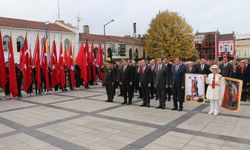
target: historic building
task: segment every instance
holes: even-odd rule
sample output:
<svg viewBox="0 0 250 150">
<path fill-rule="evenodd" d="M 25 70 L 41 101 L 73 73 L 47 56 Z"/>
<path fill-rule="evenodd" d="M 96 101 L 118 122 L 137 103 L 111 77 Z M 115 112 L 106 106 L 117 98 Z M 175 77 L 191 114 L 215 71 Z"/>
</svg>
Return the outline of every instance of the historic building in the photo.
<svg viewBox="0 0 250 150">
<path fill-rule="evenodd" d="M 203 58 L 209 60 L 215 60 L 215 58 L 218 58 L 218 48 L 219 36 L 219 32 L 215 31 L 217 32 L 197 32 L 195 35 L 195 48 L 199 51 L 200 55 L 200 58 Z"/>
<path fill-rule="evenodd" d="M 197 50 L 198 50 L 200 54 L 200 58 L 203 58 L 209 60 L 221 60 L 224 58 L 222 57 L 226 57 L 230 60 L 231 60 L 235 58 L 235 54 L 236 44 L 235 36 L 234 32 L 229 34 L 220 34 L 219 30 L 214 32 L 197 32 L 195 35 L 195 46 Z"/>
<path fill-rule="evenodd" d="M 137 60 L 135 59 L 140 59 L 145 57 L 144 46 L 144 42 L 143 44 L 142 38 L 135 38 L 128 36 L 120 37 L 122 36 L 112 36 L 108 35 L 104 36 L 105 35 L 90 34 L 89 31 L 89 27 L 86 25 L 85 25 L 82 33 L 79 34 L 79 44 L 84 43 L 85 43 L 87 39 L 90 45 L 91 44 L 93 43 L 95 48 L 95 51 L 97 51 L 99 44 L 102 44 L 102 48 L 104 49 L 105 54 L 112 53 L 112 58 L 115 59 L 128 59 L 126 58 Z M 106 48 L 106 52 L 105 53 L 105 48 Z"/>
<path fill-rule="evenodd" d="M 63 44 L 63 46 L 67 49 L 68 49 L 71 41 L 74 45 L 76 43 L 75 32 L 55 23 L 43 22 L 26 20 L 9 18 L 0 17 L 0 29 L 2 34 L 3 42 L 3 47 L 5 55 L 5 59 L 7 62 L 8 58 L 9 47 L 10 37 L 12 37 L 13 46 L 15 61 L 17 63 L 19 63 L 19 57 L 20 57 L 19 53 L 20 51 L 23 47 L 24 40 L 27 33 L 28 45 L 31 50 L 33 55 L 35 43 L 37 35 L 39 35 L 40 42 L 40 46 L 41 48 L 45 37 L 49 38 L 48 39 L 48 43 L 51 48 L 52 44 L 52 43 L 55 38 L 56 41 L 58 54 L 59 52 L 59 46 L 61 40 Z"/>
<path fill-rule="evenodd" d="M 235 57 L 235 53 L 236 43 L 234 31 L 233 33 L 227 34 L 223 34 L 219 35 L 219 52 L 218 54 L 219 60 L 222 60 L 223 57 L 227 57 L 228 59 L 233 60 Z"/>
<path fill-rule="evenodd" d="M 239 35 L 236 35 L 236 58 L 239 59 L 250 59 L 250 34 L 243 34 Z"/>
</svg>

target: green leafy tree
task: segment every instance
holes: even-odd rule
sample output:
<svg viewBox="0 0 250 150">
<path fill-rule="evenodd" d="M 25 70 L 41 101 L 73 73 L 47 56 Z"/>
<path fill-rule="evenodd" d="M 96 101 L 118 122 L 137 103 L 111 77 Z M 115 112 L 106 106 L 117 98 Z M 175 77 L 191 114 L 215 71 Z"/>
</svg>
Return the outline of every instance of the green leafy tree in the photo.
<svg viewBox="0 0 250 150">
<path fill-rule="evenodd" d="M 151 58 L 161 57 L 165 57 L 171 60 L 172 60 L 177 57 L 180 57 L 187 60 L 191 59 L 193 60 L 198 58 L 198 52 L 195 48 L 194 43 L 194 38 L 193 31 L 192 27 L 188 24 L 184 18 L 177 13 L 173 12 L 165 11 L 163 12 L 159 12 L 155 18 L 151 20 L 150 26 L 147 32 L 147 34 L 145 40 L 145 50 L 148 56 Z"/>
</svg>

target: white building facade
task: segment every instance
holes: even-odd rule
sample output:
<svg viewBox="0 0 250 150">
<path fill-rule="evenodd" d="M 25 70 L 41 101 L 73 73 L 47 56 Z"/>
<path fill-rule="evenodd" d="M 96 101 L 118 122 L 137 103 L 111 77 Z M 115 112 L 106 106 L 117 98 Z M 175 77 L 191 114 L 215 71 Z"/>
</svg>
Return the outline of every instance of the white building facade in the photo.
<svg viewBox="0 0 250 150">
<path fill-rule="evenodd" d="M 40 49 L 42 49 L 42 45 L 45 38 L 47 37 L 49 46 L 50 48 L 50 53 L 52 50 L 52 44 L 54 39 L 56 41 L 57 51 L 57 52 L 59 56 L 60 41 L 62 41 L 63 47 L 67 50 L 69 50 L 70 42 L 74 46 L 78 40 L 76 41 L 75 37 L 76 37 L 75 33 L 59 25 L 53 23 L 32 21 L 26 20 L 7 18 L 0 17 L 0 30 L 2 34 L 3 48 L 4 49 L 5 61 L 9 61 L 8 60 L 10 37 L 12 38 L 13 49 L 15 61 L 15 63 L 19 63 L 20 51 L 23 47 L 24 40 L 26 35 L 27 35 L 28 45 L 29 49 L 31 49 L 32 55 L 33 56 L 34 49 L 37 36 L 38 35 L 39 36 L 40 44 Z"/>
</svg>

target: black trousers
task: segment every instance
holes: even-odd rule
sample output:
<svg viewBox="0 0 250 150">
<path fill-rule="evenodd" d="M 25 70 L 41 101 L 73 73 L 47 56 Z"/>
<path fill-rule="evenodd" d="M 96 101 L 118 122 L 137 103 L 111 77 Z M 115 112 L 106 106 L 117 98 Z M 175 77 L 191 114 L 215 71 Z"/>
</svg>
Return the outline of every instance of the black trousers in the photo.
<svg viewBox="0 0 250 150">
<path fill-rule="evenodd" d="M 111 101 L 112 103 L 115 94 L 114 93 L 114 85 L 111 84 L 113 83 L 107 82 L 105 86 L 106 87 L 106 91 L 108 99 L 108 101 Z"/>
<path fill-rule="evenodd" d="M 172 93 L 172 88 L 168 87 L 167 89 L 166 87 L 166 93 L 168 101 L 170 101 Z"/>
<path fill-rule="evenodd" d="M 159 99 L 159 106 L 161 107 L 165 107 L 166 101 L 166 88 L 167 87 L 163 86 L 158 85 L 156 88 L 158 97 Z"/>
<path fill-rule="evenodd" d="M 132 103 L 133 94 L 134 88 L 133 87 L 133 83 L 132 85 L 122 84 L 123 95 L 124 99 L 124 103 L 127 103 L 127 98 L 129 98 L 129 103 Z"/>
<path fill-rule="evenodd" d="M 184 89 L 181 89 L 181 87 L 173 86 L 172 88 L 173 96 L 174 108 L 178 108 L 178 101 L 179 103 L 179 108 L 182 109 L 183 108 L 184 94 Z"/>
<path fill-rule="evenodd" d="M 148 85 L 142 85 L 141 87 L 142 91 L 143 103 L 143 105 L 148 106 L 150 105 L 149 89 Z"/>
</svg>

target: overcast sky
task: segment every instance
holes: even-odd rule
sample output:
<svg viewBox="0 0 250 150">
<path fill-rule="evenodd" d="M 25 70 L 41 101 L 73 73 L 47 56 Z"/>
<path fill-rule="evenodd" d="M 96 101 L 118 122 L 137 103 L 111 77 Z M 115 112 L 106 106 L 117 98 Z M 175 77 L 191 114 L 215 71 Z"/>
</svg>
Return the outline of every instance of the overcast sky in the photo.
<svg viewBox="0 0 250 150">
<path fill-rule="evenodd" d="M 107 26 L 106 30 L 107 34 L 116 35 L 132 35 L 132 27 L 133 21 L 137 23 L 137 34 L 143 34 L 147 32 L 148 26 L 151 20 L 160 11 L 167 10 L 178 12 L 185 17 L 189 24 L 193 27 L 194 31 L 214 31 L 218 29 L 221 33 L 230 33 L 233 31 L 240 34 L 250 34 L 250 0 L 59 0 L 60 5 L 61 19 L 74 25 L 77 25 L 76 19 L 78 11 L 82 20 L 80 23 L 80 28 L 82 31 L 82 25 L 87 23 L 90 27 L 90 33 L 99 34 L 103 34 L 103 25 L 113 18 L 115 21 Z M 57 10 L 57 0 L 1 0 L 0 9 L 0 15 L 3 17 L 7 17 L 43 21 L 49 20 L 51 23 L 58 19 Z"/>
</svg>

